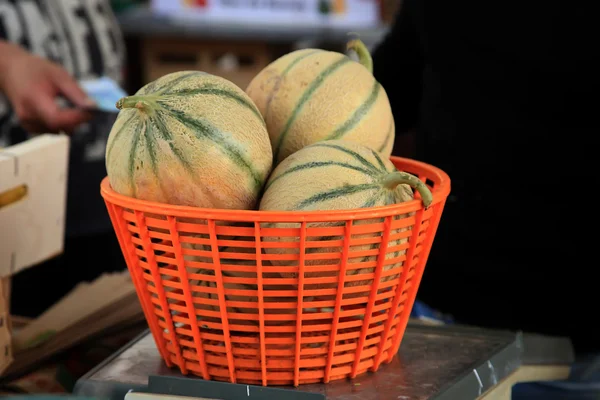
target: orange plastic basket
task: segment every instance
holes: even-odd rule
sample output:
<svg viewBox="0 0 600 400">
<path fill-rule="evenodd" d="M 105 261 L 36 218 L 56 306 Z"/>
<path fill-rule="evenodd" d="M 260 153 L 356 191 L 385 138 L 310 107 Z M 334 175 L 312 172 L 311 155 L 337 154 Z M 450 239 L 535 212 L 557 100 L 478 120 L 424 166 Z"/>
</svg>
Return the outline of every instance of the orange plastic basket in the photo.
<svg viewBox="0 0 600 400">
<path fill-rule="evenodd" d="M 205 379 L 262 385 L 297 385 L 355 377 L 367 371 L 376 371 L 382 363 L 390 362 L 399 348 L 450 187 L 450 180 L 446 173 L 430 165 L 408 159 L 391 157 L 399 169 L 416 175 L 429 186 L 433 196 L 433 203 L 425 210 L 417 192 L 413 201 L 386 207 L 337 211 L 285 212 L 237 211 L 174 206 L 138 200 L 120 195 L 111 190 L 107 177 L 102 181 L 101 190 L 148 323 L 160 354 L 168 366 L 178 366 L 182 374 L 195 374 Z"/>
</svg>

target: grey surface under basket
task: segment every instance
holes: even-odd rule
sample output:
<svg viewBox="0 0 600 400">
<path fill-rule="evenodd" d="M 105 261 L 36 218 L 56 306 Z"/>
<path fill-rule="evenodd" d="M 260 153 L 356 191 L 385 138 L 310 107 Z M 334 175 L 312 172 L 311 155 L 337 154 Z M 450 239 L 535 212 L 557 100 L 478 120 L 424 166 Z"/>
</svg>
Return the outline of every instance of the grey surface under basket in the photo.
<svg viewBox="0 0 600 400">
<path fill-rule="evenodd" d="M 405 400 L 422 400 L 429 399 L 444 400 L 459 399 L 464 400 L 475 399 L 512 373 L 521 365 L 523 340 L 520 334 L 492 331 L 454 326 L 426 326 L 410 323 L 397 356 L 390 364 L 382 365 L 377 372 L 364 374 L 353 380 L 334 381 L 327 384 L 302 385 L 298 388 L 273 387 L 274 393 L 259 386 L 249 386 L 254 399 L 279 397 L 283 390 L 290 390 L 285 395 L 288 399 L 321 398 L 340 400 L 382 400 L 386 399 Z M 218 400 L 235 400 L 241 398 L 249 398 L 245 390 L 240 390 L 240 385 L 206 381 L 194 376 L 185 377 L 176 369 L 167 368 L 160 356 L 150 333 L 146 332 L 134 340 L 119 352 L 80 379 L 75 388 L 75 394 L 122 400 L 129 390 L 148 391 L 148 377 L 157 376 L 164 386 L 165 379 L 171 378 L 171 394 L 194 394 L 198 397 L 219 392 Z M 190 389 L 195 382 L 203 382 L 200 389 Z M 210 393 L 195 393 L 196 390 Z M 219 385 L 218 389 L 209 385 Z M 323 396 L 311 396 L 304 393 Z"/>
</svg>

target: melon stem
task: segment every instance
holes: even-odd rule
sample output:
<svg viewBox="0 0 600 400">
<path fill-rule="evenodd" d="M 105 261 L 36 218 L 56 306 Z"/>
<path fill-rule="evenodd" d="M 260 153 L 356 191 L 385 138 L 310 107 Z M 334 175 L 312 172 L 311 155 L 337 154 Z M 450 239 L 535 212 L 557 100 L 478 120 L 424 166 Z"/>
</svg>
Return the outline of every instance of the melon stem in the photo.
<svg viewBox="0 0 600 400">
<path fill-rule="evenodd" d="M 402 184 L 406 184 L 410 186 L 414 189 L 418 191 L 420 195 L 425 208 L 429 207 L 433 200 L 433 197 L 431 192 L 425 183 L 424 183 L 417 177 L 411 174 L 404 172 L 397 171 L 397 172 L 390 173 L 385 176 L 382 181 L 383 186 L 393 191 L 398 185 Z"/>
<path fill-rule="evenodd" d="M 124 97 L 117 101 L 116 108 L 120 110 L 128 108 L 136 108 L 147 113 L 156 108 L 154 101 L 147 96 L 136 96 L 132 96 Z"/>
<path fill-rule="evenodd" d="M 356 52 L 358 56 L 360 64 L 364 66 L 370 73 L 373 73 L 373 63 L 371 55 L 368 49 L 363 42 L 359 39 L 353 39 L 347 43 L 347 50 L 352 50 Z"/>
</svg>

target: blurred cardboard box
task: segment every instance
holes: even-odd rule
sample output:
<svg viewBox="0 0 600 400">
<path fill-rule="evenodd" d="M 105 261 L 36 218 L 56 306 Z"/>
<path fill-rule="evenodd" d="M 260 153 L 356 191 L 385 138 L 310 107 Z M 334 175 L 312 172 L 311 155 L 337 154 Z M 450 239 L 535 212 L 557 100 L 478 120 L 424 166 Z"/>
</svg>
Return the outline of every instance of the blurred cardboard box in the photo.
<svg viewBox="0 0 600 400">
<path fill-rule="evenodd" d="M 257 74 L 272 61 L 269 47 L 266 43 L 243 41 L 218 41 L 177 38 L 154 38 L 142 41 L 142 58 L 144 62 L 144 84 L 153 81 L 169 73 L 185 70 L 199 70 L 228 79 L 244 91 L 253 78 Z"/>
<path fill-rule="evenodd" d="M 381 18 L 381 22 L 386 25 L 392 25 L 395 21 L 396 16 L 400 10 L 401 4 L 401 0 L 381 0 L 381 13 L 380 11 Z"/>
<path fill-rule="evenodd" d="M 81 282 L 68 294 L 38 317 L 12 332 L 12 351 L 14 360 L 4 372 L 10 376 L 17 376 L 43 366 L 48 359 L 90 339 L 108 336 L 141 324 L 146 327 L 145 318 L 128 270 L 104 274 L 91 282 Z"/>
</svg>

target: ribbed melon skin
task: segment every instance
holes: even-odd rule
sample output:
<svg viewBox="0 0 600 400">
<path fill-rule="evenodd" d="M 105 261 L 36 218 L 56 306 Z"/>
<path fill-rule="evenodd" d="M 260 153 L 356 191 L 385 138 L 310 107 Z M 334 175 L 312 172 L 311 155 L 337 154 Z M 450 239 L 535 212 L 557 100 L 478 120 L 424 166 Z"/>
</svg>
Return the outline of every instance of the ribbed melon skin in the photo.
<svg viewBox="0 0 600 400">
<path fill-rule="evenodd" d="M 122 108 L 111 130 L 106 149 L 106 166 L 111 186 L 117 193 L 140 199 L 178 205 L 227 209 L 250 209 L 256 206 L 261 191 L 272 167 L 272 150 L 263 118 L 251 99 L 239 88 L 228 80 L 198 71 L 183 71 L 166 75 L 140 89 L 133 97 L 143 99 L 151 106 L 142 110 L 135 108 Z"/>
<path fill-rule="evenodd" d="M 246 92 L 258 107 L 266 122 L 272 145 L 276 165 L 291 154 L 307 145 L 318 141 L 342 139 L 359 143 L 371 147 L 381 153 L 387 159 L 391 154 L 394 142 L 395 130 L 394 120 L 386 91 L 365 67 L 341 53 L 315 49 L 303 49 L 286 54 L 265 67 L 248 85 Z"/>
<path fill-rule="evenodd" d="M 383 206 L 412 200 L 414 197 L 411 186 L 404 184 L 398 185 L 393 191 L 381 185 L 381 180 L 390 173 L 398 171 L 390 161 L 372 149 L 359 144 L 342 140 L 332 140 L 309 145 L 289 156 L 274 169 L 265 188 L 260 204 L 260 210 L 271 211 L 300 211 L 352 209 Z M 307 248 L 307 253 L 341 253 L 341 247 Z M 270 254 L 294 254 L 298 249 L 278 248 L 264 248 Z M 327 259 L 306 260 L 306 265 L 331 265 L 336 260 Z M 281 242 L 286 241 L 297 241 L 296 237 L 265 237 L 265 241 Z M 377 249 L 379 244 L 353 246 L 352 252 Z M 376 255 L 350 259 L 350 263 L 376 261 Z M 343 223 L 326 222 L 312 224 L 308 227 L 326 227 L 343 225 Z M 309 241 L 339 240 L 343 237 L 308 237 Z M 295 228 L 298 224 L 276 223 L 269 226 L 279 228 Z M 389 246 L 400 246 L 406 239 L 390 240 Z M 404 250 L 386 254 L 387 259 L 405 254 Z M 373 267 L 354 270 L 351 274 L 372 272 Z M 372 220 L 355 221 L 359 224 L 371 224 L 380 221 Z M 353 281 L 346 286 L 364 285 L 365 281 Z M 399 267 L 401 263 L 386 265 L 385 270 Z M 356 238 L 375 237 L 370 234 L 356 235 Z M 295 262 L 281 262 L 281 265 L 295 266 Z M 404 229 L 392 229 L 392 234 L 398 233 Z M 318 277 L 320 273 L 311 273 L 306 276 Z M 390 280 L 394 275 L 381 280 Z M 288 276 L 296 276 L 293 272 Z M 403 215 L 396 218 L 407 217 Z"/>
</svg>

